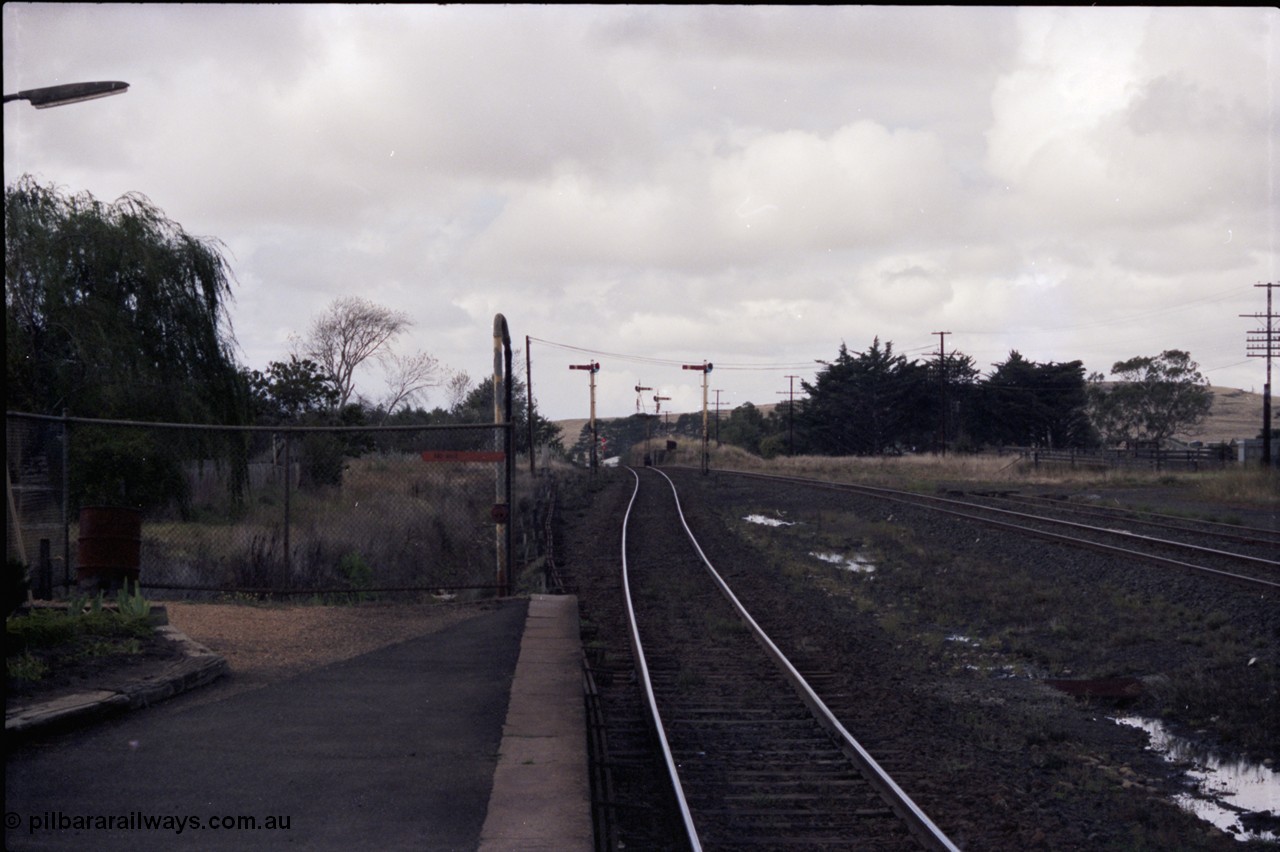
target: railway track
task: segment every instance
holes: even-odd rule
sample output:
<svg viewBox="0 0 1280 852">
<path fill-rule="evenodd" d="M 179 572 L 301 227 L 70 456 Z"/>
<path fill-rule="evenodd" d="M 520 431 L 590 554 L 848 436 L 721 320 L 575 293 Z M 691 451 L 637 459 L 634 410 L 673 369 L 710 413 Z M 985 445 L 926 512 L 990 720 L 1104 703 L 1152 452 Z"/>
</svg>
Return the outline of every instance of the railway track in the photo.
<svg viewBox="0 0 1280 852">
<path fill-rule="evenodd" d="M 1253 527 L 1242 524 L 1182 517 L 1157 512 L 1102 505 L 1084 504 L 1059 497 L 1024 495 L 975 491 L 965 495 L 966 499 L 1002 506 L 1015 506 L 1031 510 L 1038 514 L 1091 519 L 1099 525 L 1115 526 L 1122 525 L 1126 528 L 1148 530 L 1150 535 L 1170 537 L 1179 540 L 1221 541 L 1224 547 L 1236 548 L 1243 552 L 1264 556 L 1280 551 L 1280 529 Z"/>
<path fill-rule="evenodd" d="M 1280 543 L 1273 530 L 1235 527 L 1228 531 L 1195 523 L 1177 525 L 1166 515 L 1159 523 L 1159 531 L 1178 534 L 1178 539 L 1136 532 L 1114 515 L 1105 516 L 1106 526 L 1062 516 L 1064 507 L 1056 506 L 1054 514 L 1022 511 L 967 499 L 933 496 L 880 487 L 768 474 L 718 470 L 718 474 L 790 484 L 847 493 L 925 509 L 989 527 L 1126 558 L 1143 560 L 1272 593 L 1280 590 L 1280 562 L 1275 555 Z M 1226 544 L 1212 547 L 1202 543 L 1208 534 L 1229 538 Z"/>
<path fill-rule="evenodd" d="M 627 606 L 636 683 L 643 693 L 681 819 L 682 832 L 689 848 L 877 849 L 957 849 L 845 728 L 749 614 L 698 543 L 681 512 L 674 482 L 651 468 L 635 475 L 635 486 L 622 527 L 622 594 Z"/>
<path fill-rule="evenodd" d="M 1156 808 L 1153 799 L 1105 783 L 1097 767 L 1119 761 L 1152 780 L 1164 765 L 1141 748 L 1119 759 L 1120 726 L 1106 724 L 1093 706 L 1066 703 L 1044 683 L 1124 676 L 1147 687 L 1135 706 L 1150 708 L 1161 694 L 1177 694 L 1191 724 L 1222 717 L 1224 731 L 1247 727 L 1267 712 L 1266 683 L 1274 683 L 1269 654 L 1277 633 L 1273 592 L 1202 580 L 1199 574 L 1002 532 L 991 533 L 950 515 L 933 515 L 875 495 L 847 495 L 812 483 L 742 478 L 731 472 L 664 469 L 678 486 L 687 523 L 734 593 L 836 716 L 961 848 L 1036 848 L 1050 841 L 1061 848 L 1127 848 L 1134 814 Z M 593 787 L 598 849 L 688 849 L 684 822 L 658 742 L 628 634 L 617 545 L 635 477 L 624 468 L 574 492 L 563 519 L 562 591 L 578 595 L 593 694 Z M 737 677 L 721 669 L 738 651 L 698 651 L 673 610 L 702 613 L 695 623 L 711 642 L 757 647 L 727 613 L 724 593 L 703 590 L 697 598 L 681 584 L 709 574 L 688 545 L 681 545 L 649 497 L 673 499 L 656 473 L 648 471 L 628 536 L 628 562 L 642 629 L 654 602 L 660 637 L 675 638 L 674 651 L 645 645 L 657 690 L 714 687 L 711 698 L 672 718 L 671 742 L 679 747 L 684 725 L 705 720 Z M 698 825 L 702 779 L 685 801 L 705 848 L 920 848 L 913 835 L 859 843 L 853 833 L 838 840 L 791 825 L 809 792 L 771 793 L 752 785 L 776 777 L 749 769 L 728 775 L 737 788 Z M 1151 848 L 1175 848 L 1197 832 L 1175 811 L 1150 815 Z M 687 778 L 714 754 L 704 747 L 674 761 Z M 836 554 L 867 556 L 869 569 L 823 564 Z M 734 741 L 750 727 L 750 713 L 740 723 L 707 726 Z M 709 840 L 723 817 L 741 836 Z M 894 817 L 864 814 L 863 825 L 831 832 L 859 831 Z M 758 709 L 769 706 L 750 683 L 739 685 Z M 646 533 L 639 524 L 652 508 L 660 532 Z M 1225 662 L 1211 670 L 1204 668 L 1205 647 Z M 707 658 L 718 667 L 699 674 L 694 665 Z M 786 524 L 773 531 L 755 519 L 766 517 Z M 1273 753 L 1265 736 L 1252 735 L 1263 753 Z"/>
</svg>

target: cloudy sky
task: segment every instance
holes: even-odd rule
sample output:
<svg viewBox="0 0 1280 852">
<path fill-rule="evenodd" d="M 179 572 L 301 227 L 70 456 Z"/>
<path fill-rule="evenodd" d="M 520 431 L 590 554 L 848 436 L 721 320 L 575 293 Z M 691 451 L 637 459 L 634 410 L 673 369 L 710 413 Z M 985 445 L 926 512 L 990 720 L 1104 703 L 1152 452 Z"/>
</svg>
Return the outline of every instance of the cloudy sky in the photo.
<svg viewBox="0 0 1280 852">
<path fill-rule="evenodd" d="M 1037 362 L 1078 360 L 1103 373 L 1118 359 L 1187 349 L 1214 384 L 1262 391 L 1264 360 L 1246 357 L 1245 338 L 1277 274 L 1277 139 L 1280 15 L 1274 9 L 809 7 L 87 5 L 6 3 L 2 9 L 5 92 L 82 80 L 126 80 L 126 95 L 48 110 L 12 103 L 4 108 L 5 183 L 24 174 L 105 200 L 141 191 L 191 233 L 223 241 L 237 280 L 233 321 L 243 364 L 261 370 L 336 297 L 354 294 L 407 313 L 415 323 L 401 350 L 424 350 L 478 379 L 490 368 L 493 314 L 502 312 L 520 349 L 529 335 L 539 410 L 553 419 L 587 416 L 588 378 L 567 365 L 599 360 L 598 403 L 602 417 L 635 412 L 638 383 L 672 396 L 671 411 L 701 406 L 701 376 L 679 366 L 710 360 L 722 407 L 778 402 L 794 375 L 807 378 L 845 342 L 856 353 L 877 337 L 912 357 L 927 359 L 940 343 L 970 355 L 985 372 L 1014 350 Z M 360 388 L 377 397 L 382 377 L 370 368 Z"/>
</svg>

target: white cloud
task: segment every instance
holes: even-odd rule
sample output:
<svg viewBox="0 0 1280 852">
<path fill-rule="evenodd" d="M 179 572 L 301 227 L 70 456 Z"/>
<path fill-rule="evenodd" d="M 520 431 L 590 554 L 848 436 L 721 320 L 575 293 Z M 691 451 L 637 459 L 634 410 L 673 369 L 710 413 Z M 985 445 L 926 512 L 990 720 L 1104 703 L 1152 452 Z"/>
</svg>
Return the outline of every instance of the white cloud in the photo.
<svg viewBox="0 0 1280 852">
<path fill-rule="evenodd" d="M 1244 314 L 1261 310 L 1255 282 L 1276 279 L 1275 74 L 1280 52 L 1276 10 L 1143 8 L 248 6 L 9 4 L 3 8 L 5 85 L 27 87 L 84 79 L 126 79 L 128 95 L 58 110 L 6 106 L 6 179 L 25 172 L 107 199 L 141 190 L 191 232 L 224 240 L 240 284 L 234 319 L 246 361 L 255 368 L 286 354 L 285 341 L 335 296 L 354 292 L 411 314 L 417 323 L 411 344 L 476 375 L 488 370 L 491 316 L 504 312 L 515 334 L 654 360 L 607 365 L 601 376 L 601 411 L 626 413 L 634 408 L 632 372 L 701 403 L 697 379 L 656 365 L 685 358 L 766 364 L 770 369 L 717 372 L 727 399 L 774 402 L 786 376 L 835 353 L 842 340 L 861 351 L 877 336 L 915 354 L 933 352 L 940 329 L 984 368 L 1016 349 L 1037 360 L 1085 360 L 1092 370 L 1145 351 L 1187 347 L 1223 383 L 1250 385 L 1259 369 L 1244 358 Z M 554 417 L 579 411 L 582 392 L 560 366 L 537 373 L 538 397 Z"/>
</svg>

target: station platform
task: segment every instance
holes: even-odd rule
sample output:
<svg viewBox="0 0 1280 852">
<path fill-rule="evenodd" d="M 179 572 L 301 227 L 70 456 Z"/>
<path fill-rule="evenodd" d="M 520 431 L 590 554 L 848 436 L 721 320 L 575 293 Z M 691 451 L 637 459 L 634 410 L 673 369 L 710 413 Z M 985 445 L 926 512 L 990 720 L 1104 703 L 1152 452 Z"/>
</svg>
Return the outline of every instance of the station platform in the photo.
<svg viewBox="0 0 1280 852">
<path fill-rule="evenodd" d="M 6 849 L 274 849 L 286 846 L 319 850 L 591 850 L 593 846 L 577 602 L 574 596 L 536 595 L 503 602 L 493 610 L 432 633 L 212 702 L 171 702 L 105 717 L 91 713 L 93 702 L 116 699 L 84 695 L 78 712 L 85 722 L 69 730 L 41 732 L 41 708 L 24 708 L 21 743 L 6 747 Z M 67 714 L 49 708 L 49 724 L 68 725 Z"/>
</svg>

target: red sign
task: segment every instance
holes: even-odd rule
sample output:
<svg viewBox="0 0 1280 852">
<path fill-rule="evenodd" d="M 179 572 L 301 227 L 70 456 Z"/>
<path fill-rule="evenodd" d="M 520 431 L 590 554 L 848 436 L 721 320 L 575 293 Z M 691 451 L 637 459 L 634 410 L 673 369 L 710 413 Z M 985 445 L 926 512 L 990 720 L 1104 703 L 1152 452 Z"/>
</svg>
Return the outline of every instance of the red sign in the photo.
<svg viewBox="0 0 1280 852">
<path fill-rule="evenodd" d="M 424 451 L 421 455 L 424 461 L 430 462 L 491 463 L 505 461 L 505 453 L 501 451 Z"/>
</svg>

